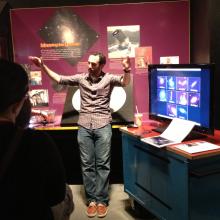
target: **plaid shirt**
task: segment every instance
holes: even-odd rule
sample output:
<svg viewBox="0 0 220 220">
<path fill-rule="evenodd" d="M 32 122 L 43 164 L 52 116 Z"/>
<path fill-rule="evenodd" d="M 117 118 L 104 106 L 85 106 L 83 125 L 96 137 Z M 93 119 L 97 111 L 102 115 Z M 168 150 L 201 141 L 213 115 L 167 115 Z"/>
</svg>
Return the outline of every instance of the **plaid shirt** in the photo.
<svg viewBox="0 0 220 220">
<path fill-rule="evenodd" d="M 122 86 L 121 81 L 122 75 L 115 75 L 107 73 L 102 73 L 97 82 L 94 83 L 90 78 L 88 73 L 81 73 L 83 74 L 78 74 L 70 76 L 61 76 L 60 84 L 75 86 L 78 86 L 80 91 L 81 105 L 79 117 L 78 124 L 88 129 L 95 129 L 103 127 L 108 124 L 111 123 L 112 119 L 110 108 L 110 97 L 112 90 L 114 86 Z"/>
</svg>

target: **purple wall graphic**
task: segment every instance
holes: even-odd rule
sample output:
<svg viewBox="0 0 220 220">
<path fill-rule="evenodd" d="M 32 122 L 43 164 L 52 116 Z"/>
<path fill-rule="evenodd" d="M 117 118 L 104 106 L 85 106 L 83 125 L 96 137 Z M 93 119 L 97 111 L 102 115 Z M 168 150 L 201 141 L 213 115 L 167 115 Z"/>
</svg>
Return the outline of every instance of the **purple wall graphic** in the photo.
<svg viewBox="0 0 220 220">
<path fill-rule="evenodd" d="M 29 55 L 43 56 L 46 64 L 53 70 L 64 75 L 75 74 L 84 62 L 85 66 L 90 52 L 101 51 L 108 57 L 108 37 L 107 28 L 114 26 L 131 26 L 138 25 L 140 28 L 139 32 L 140 38 L 139 47 L 152 47 L 152 64 L 160 63 L 160 56 L 179 56 L 180 63 L 189 63 L 189 2 L 186 0 L 173 2 L 155 2 L 131 4 L 100 5 L 94 6 L 70 6 L 66 7 L 15 9 L 11 9 L 11 22 L 14 56 L 14 61 L 24 65 L 28 65 L 31 71 L 40 71 L 35 65 L 30 65 L 28 58 Z M 135 68 L 135 58 L 132 57 L 133 90 L 134 108 L 137 105 L 139 112 L 144 113 L 144 117 L 147 121 L 148 115 L 148 76 L 146 68 Z M 67 89 L 66 87 L 58 87 L 51 82 L 46 75 L 42 73 L 41 85 L 31 85 L 31 90 L 48 89 L 49 102 L 47 107 L 41 107 L 47 109 L 56 109 L 56 120 L 59 125 L 63 112 Z M 123 73 L 119 58 L 109 58 L 103 71 L 119 74 Z"/>
</svg>

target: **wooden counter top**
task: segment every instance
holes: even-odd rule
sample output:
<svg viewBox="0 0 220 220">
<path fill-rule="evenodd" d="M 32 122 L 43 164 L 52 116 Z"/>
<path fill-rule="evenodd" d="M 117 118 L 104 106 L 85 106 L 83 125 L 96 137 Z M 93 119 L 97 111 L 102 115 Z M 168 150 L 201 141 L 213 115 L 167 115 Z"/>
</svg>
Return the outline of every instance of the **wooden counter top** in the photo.
<svg viewBox="0 0 220 220">
<path fill-rule="evenodd" d="M 220 149 L 206 151 L 198 153 L 195 153 L 191 154 L 177 148 L 177 144 L 173 145 L 171 145 L 164 148 L 169 151 L 177 154 L 192 160 L 211 156 L 220 155 Z M 133 128 L 121 127 L 120 130 L 121 132 L 126 133 L 132 136 L 137 138 L 141 138 L 155 136 L 159 135 L 159 133 L 151 130 L 156 127 L 154 127 L 150 125 L 144 125 L 138 128 Z M 207 138 L 200 139 L 217 145 L 220 145 L 220 132 L 219 130 L 215 130 L 214 136 L 208 135 L 207 134 Z M 191 143 L 199 140 L 197 138 L 196 140 L 186 141 L 183 143 Z"/>
</svg>

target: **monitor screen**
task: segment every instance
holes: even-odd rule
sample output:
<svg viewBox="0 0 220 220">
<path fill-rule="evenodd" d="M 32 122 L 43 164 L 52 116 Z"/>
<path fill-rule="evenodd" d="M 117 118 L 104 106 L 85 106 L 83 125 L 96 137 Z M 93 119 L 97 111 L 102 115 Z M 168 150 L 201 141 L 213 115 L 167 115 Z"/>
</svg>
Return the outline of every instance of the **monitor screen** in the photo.
<svg viewBox="0 0 220 220">
<path fill-rule="evenodd" d="M 207 134 L 214 134 L 214 116 L 213 107 L 214 93 L 213 89 L 214 81 L 214 68 L 213 64 L 158 64 L 156 65 L 149 65 L 149 116 L 151 119 L 158 120 L 165 122 L 170 122 L 175 117 L 192 121 L 196 123 L 194 130 Z"/>
</svg>

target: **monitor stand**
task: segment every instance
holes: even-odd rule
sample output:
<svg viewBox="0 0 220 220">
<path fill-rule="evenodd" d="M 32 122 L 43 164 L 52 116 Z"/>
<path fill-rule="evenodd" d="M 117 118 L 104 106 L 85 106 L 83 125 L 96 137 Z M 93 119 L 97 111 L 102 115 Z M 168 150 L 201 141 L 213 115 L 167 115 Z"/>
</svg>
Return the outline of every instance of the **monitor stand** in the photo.
<svg viewBox="0 0 220 220">
<path fill-rule="evenodd" d="M 207 137 L 206 135 L 195 131 L 191 131 L 184 140 L 185 141 L 187 141 L 197 139 L 203 139 Z M 164 126 L 159 126 L 151 130 L 159 133 L 162 133 L 166 130 L 167 126 L 165 125 L 166 126 L 162 125 Z"/>
<path fill-rule="evenodd" d="M 159 133 L 163 133 L 166 129 L 168 126 L 169 125 L 164 125 L 166 126 L 159 126 L 152 129 L 152 131 L 158 132 Z"/>
<path fill-rule="evenodd" d="M 184 141 L 188 141 L 196 139 L 203 139 L 208 137 L 206 135 L 195 131 L 191 131 L 188 135 L 187 137 L 186 135 L 186 139 L 185 137 Z"/>
</svg>

